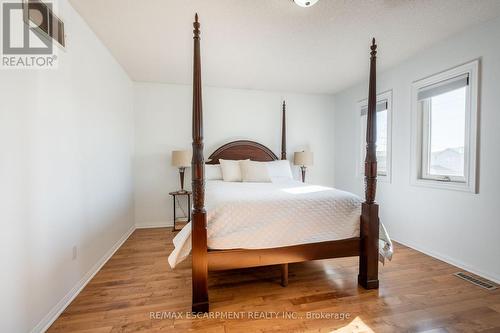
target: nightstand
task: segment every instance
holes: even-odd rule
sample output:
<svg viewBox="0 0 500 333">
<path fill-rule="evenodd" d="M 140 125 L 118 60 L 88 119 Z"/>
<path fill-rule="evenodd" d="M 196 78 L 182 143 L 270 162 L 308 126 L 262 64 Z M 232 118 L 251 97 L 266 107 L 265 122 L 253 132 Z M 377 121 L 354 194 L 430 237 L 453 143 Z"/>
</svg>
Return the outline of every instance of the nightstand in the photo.
<svg viewBox="0 0 500 333">
<path fill-rule="evenodd" d="M 188 191 L 176 191 L 174 192 L 170 192 L 169 195 L 171 195 L 173 199 L 173 215 L 174 221 L 173 232 L 181 230 L 176 228 L 176 224 L 179 222 L 180 223 L 187 223 L 191 221 L 191 196 L 192 192 Z M 179 217 L 179 219 L 176 215 L 176 204 L 178 200 L 177 199 L 178 196 L 187 196 L 187 207 L 188 205 L 187 213 L 187 217 Z"/>
</svg>

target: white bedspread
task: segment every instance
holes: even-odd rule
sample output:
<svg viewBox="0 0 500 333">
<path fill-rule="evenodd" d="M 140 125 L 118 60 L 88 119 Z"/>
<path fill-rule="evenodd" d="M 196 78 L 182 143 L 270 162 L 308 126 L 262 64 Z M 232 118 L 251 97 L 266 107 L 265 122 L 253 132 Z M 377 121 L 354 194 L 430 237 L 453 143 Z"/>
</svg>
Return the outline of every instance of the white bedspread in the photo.
<svg viewBox="0 0 500 333">
<path fill-rule="evenodd" d="M 331 188 L 292 181 L 277 183 L 249 183 L 214 181 L 207 181 L 206 186 L 207 233 L 208 248 L 213 249 L 234 249 L 241 248 L 248 249 L 271 248 L 318 242 L 344 239 L 359 236 L 361 198 L 353 194 Z M 191 225 L 189 222 L 173 240 L 175 248 L 168 258 L 169 264 L 173 268 L 188 256 L 191 250 Z M 383 258 L 390 258 L 392 254 L 392 245 L 381 223 L 380 238 L 380 251 Z"/>
</svg>

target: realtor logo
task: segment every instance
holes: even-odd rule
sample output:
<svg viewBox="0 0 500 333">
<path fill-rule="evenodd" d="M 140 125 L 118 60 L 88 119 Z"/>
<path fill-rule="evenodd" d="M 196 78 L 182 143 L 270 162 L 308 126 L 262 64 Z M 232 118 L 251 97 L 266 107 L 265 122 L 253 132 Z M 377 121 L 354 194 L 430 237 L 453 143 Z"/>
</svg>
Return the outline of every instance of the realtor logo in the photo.
<svg viewBox="0 0 500 333">
<path fill-rule="evenodd" d="M 50 36 L 53 26 L 52 21 L 52 4 L 39 1 L 25 0 L 22 2 L 2 2 L 2 54 L 1 69 L 7 69 L 11 68 L 18 69 L 48 69 L 55 68 L 57 57 L 54 53 L 53 40 Z"/>
</svg>

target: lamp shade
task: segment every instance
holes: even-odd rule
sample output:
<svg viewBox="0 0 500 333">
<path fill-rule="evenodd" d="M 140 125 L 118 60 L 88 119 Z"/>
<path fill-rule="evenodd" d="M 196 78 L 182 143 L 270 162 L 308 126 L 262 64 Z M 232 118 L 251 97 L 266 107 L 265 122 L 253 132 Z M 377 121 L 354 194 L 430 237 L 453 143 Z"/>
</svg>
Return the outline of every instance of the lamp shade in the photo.
<svg viewBox="0 0 500 333">
<path fill-rule="evenodd" d="M 295 152 L 294 155 L 294 164 L 296 165 L 305 166 L 309 166 L 313 165 L 313 153 L 309 151 L 304 151 L 300 152 Z"/>
<path fill-rule="evenodd" d="M 177 151 L 172 151 L 172 165 L 178 167 L 190 167 L 191 165 L 191 159 L 192 155 L 190 151 L 184 150 L 175 150 Z"/>
</svg>

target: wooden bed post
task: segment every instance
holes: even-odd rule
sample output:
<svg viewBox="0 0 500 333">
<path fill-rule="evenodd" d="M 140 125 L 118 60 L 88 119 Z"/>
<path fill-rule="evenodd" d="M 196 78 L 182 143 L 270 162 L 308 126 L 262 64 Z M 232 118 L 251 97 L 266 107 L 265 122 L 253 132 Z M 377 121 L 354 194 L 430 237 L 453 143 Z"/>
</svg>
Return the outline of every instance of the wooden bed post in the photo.
<svg viewBox="0 0 500 333">
<path fill-rule="evenodd" d="M 281 160 L 285 160 L 287 159 L 286 148 L 286 102 L 287 101 L 283 100 L 282 107 L 282 128 L 281 149 Z M 283 263 L 285 264 L 281 264 L 281 285 L 285 288 L 288 284 L 288 263 Z"/>
<path fill-rule="evenodd" d="M 203 129 L 202 98 L 201 73 L 200 44 L 200 25 L 198 21 L 198 16 L 196 13 L 194 24 L 194 38 L 193 85 L 192 135 L 192 147 L 193 151 L 192 158 L 192 190 L 193 194 L 192 233 L 192 312 L 208 312 L 209 307 L 208 296 L 208 275 L 207 252 L 206 212 L 204 205 L 204 200 L 205 180 L 204 182 Z"/>
<path fill-rule="evenodd" d="M 287 159 L 286 148 L 286 104 L 285 100 L 283 100 L 282 109 L 282 132 L 281 151 L 281 160 L 285 160 Z"/>
<path fill-rule="evenodd" d="M 375 201 L 377 174 L 376 141 L 376 132 L 377 128 L 376 117 L 376 52 L 377 46 L 373 38 L 371 48 L 370 72 L 368 102 L 366 142 L 365 175 L 365 201 L 362 206 L 360 236 L 361 240 L 361 246 L 359 264 L 359 271 L 358 282 L 366 289 L 375 289 L 379 287 L 378 272 L 378 253 L 379 231 L 379 219 L 378 214 L 379 208 Z"/>
</svg>

